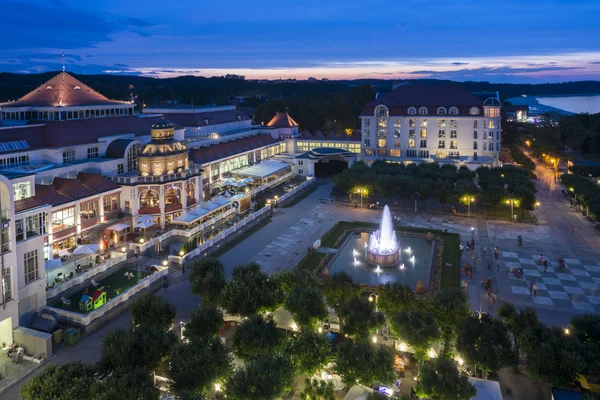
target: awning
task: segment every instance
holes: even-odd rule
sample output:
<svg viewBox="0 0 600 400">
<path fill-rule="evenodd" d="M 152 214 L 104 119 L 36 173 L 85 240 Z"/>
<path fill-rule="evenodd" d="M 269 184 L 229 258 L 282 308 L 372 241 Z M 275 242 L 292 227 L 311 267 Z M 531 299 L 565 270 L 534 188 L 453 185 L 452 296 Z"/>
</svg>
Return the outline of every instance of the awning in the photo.
<svg viewBox="0 0 600 400">
<path fill-rule="evenodd" d="M 200 218 L 200 216 L 199 215 L 188 212 L 184 212 L 183 214 L 175 218 L 172 222 L 175 223 L 180 223 L 187 224 L 191 223 Z"/>
<path fill-rule="evenodd" d="M 231 202 L 231 200 L 223 196 L 219 196 L 214 200 L 211 202 L 219 206 L 223 206 Z"/>
<path fill-rule="evenodd" d="M 239 170 L 235 172 L 238 175 L 248 177 L 265 178 L 287 168 L 291 168 L 291 165 L 286 163 L 272 160 L 268 160 L 256 165 Z"/>
<path fill-rule="evenodd" d="M 107 228 L 108 230 L 119 231 L 126 230 L 124 229 L 130 228 L 130 224 L 128 223 L 117 223 Z"/>
</svg>

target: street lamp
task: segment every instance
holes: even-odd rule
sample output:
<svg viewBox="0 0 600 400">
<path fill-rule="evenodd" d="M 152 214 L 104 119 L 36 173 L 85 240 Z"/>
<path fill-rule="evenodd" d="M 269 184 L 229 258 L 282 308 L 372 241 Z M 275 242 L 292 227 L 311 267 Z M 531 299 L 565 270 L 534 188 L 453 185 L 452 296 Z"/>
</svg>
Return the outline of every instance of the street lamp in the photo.
<svg viewBox="0 0 600 400">
<path fill-rule="evenodd" d="M 275 207 L 277 207 L 278 195 L 276 195 L 274 196 L 275 202 Z"/>
<path fill-rule="evenodd" d="M 165 259 L 162 263 L 164 267 L 165 265 L 165 268 L 168 264 L 168 261 L 166 260 Z"/>
<path fill-rule="evenodd" d="M 506 204 L 510 204 L 511 208 L 511 219 L 515 220 L 514 219 L 514 206 L 518 206 L 517 202 L 519 201 L 511 198 L 506 201 Z"/>
<path fill-rule="evenodd" d="M 468 207 L 468 218 L 470 218 L 470 204 L 475 201 L 475 199 L 474 197 L 466 196 L 463 200 L 467 203 Z"/>
<path fill-rule="evenodd" d="M 415 192 L 415 213 L 417 213 L 417 203 L 420 196 L 420 194 L 417 190 L 417 192 Z"/>
</svg>

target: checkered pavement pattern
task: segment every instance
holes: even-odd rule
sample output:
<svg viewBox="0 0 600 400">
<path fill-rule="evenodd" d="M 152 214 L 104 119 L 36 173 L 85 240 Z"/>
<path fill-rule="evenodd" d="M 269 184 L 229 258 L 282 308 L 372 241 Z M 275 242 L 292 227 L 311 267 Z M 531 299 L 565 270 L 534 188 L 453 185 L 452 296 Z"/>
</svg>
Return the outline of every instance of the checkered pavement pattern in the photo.
<svg viewBox="0 0 600 400">
<path fill-rule="evenodd" d="M 544 254 L 544 259 L 548 259 L 548 267 L 545 273 L 543 265 L 538 265 L 539 254 L 523 251 L 515 252 L 501 252 L 502 267 L 508 275 L 511 289 L 514 299 L 523 302 L 530 302 L 532 306 L 537 305 L 576 310 L 591 313 L 600 312 L 600 263 L 592 259 L 564 258 L 567 267 L 562 271 L 559 270 L 559 255 L 551 254 Z M 524 276 L 519 278 L 512 273 L 513 268 L 523 268 Z M 530 285 L 533 280 L 537 287 L 536 297 L 530 291 Z"/>
</svg>

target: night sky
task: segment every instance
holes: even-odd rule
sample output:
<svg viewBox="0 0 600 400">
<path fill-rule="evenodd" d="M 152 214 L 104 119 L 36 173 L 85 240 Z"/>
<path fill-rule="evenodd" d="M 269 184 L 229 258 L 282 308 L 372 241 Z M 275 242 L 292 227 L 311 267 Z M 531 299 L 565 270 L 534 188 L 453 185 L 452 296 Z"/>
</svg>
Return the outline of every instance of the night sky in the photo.
<svg viewBox="0 0 600 400">
<path fill-rule="evenodd" d="M 61 69 L 61 55 L 64 51 L 67 70 L 79 73 L 116 73 L 164 77 L 190 74 L 208 76 L 231 73 L 244 75 L 248 78 L 381 78 L 414 78 L 433 77 L 457 80 L 485 80 L 495 82 L 554 82 L 600 78 L 600 0 L 499 0 L 495 1 L 447 0 L 381 0 L 377 1 L 301 0 L 254 1 L 234 0 L 65 0 L 59 1 L 3 0 L 1 10 L 0 71 L 30 73 Z"/>
</svg>

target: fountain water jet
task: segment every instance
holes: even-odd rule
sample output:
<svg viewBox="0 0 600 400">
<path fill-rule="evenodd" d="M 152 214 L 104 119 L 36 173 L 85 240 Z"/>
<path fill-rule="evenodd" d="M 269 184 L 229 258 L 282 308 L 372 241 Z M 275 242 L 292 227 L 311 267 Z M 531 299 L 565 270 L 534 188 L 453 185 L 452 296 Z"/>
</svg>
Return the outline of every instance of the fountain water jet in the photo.
<svg viewBox="0 0 600 400">
<path fill-rule="evenodd" d="M 384 208 L 379 230 L 376 231 L 370 236 L 368 246 L 366 247 L 367 259 L 372 264 L 388 265 L 397 264 L 399 257 L 399 252 L 400 248 L 397 239 L 396 235 L 393 229 L 391 214 L 387 204 Z"/>
</svg>

